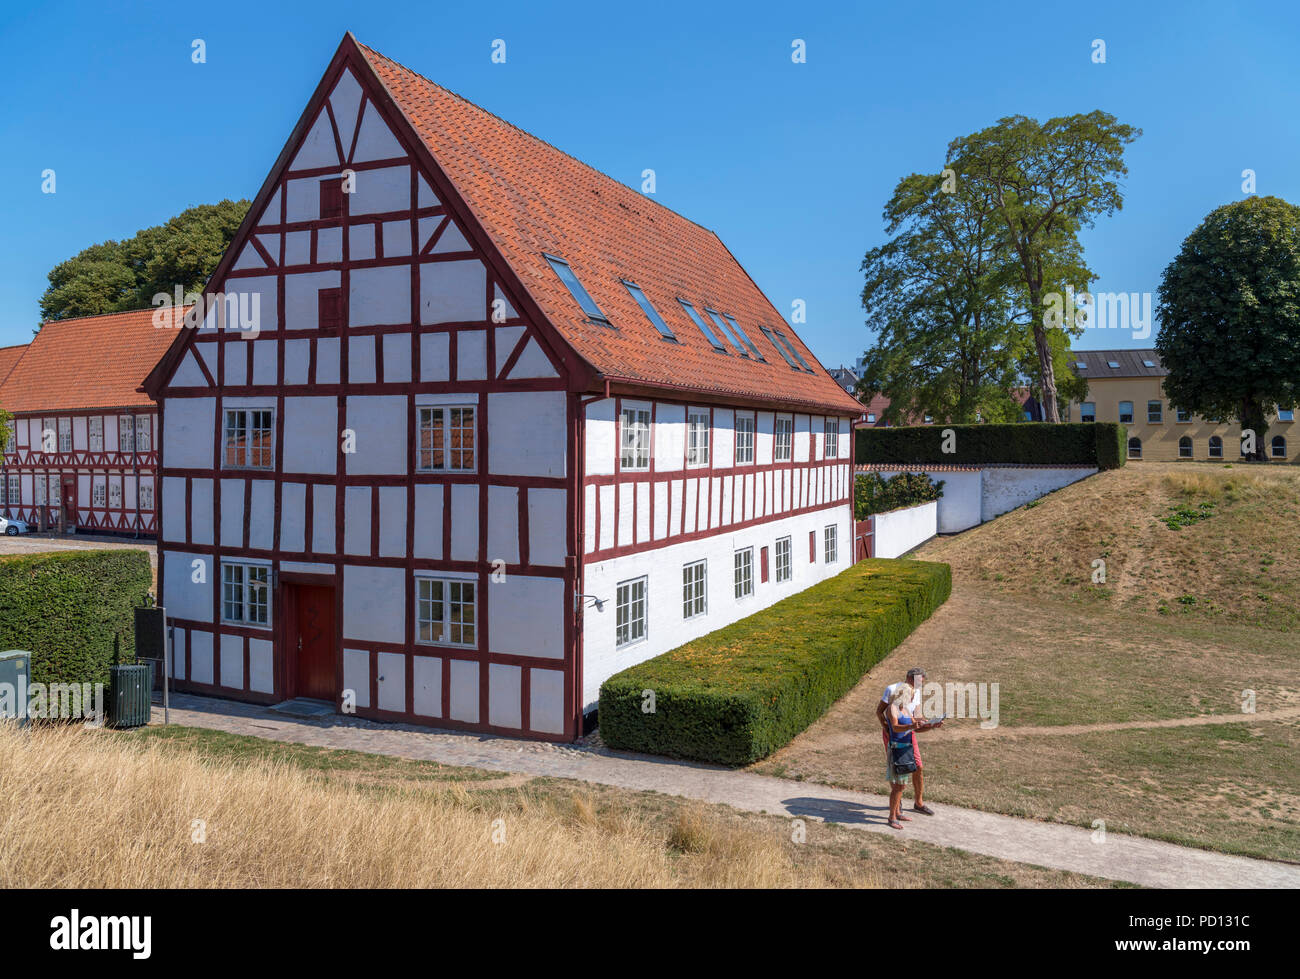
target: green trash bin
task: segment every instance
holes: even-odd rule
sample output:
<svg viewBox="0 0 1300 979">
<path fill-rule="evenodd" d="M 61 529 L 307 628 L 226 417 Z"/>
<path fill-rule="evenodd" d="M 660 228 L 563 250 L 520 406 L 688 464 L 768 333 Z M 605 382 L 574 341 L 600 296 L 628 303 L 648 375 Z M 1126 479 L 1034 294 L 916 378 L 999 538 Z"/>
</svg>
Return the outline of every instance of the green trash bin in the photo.
<svg viewBox="0 0 1300 979">
<path fill-rule="evenodd" d="M 20 726 L 28 725 L 28 702 L 30 679 L 31 653 L 27 651 L 10 650 L 0 652 L 0 718 L 15 719 Z"/>
<path fill-rule="evenodd" d="M 151 714 L 151 700 L 153 681 L 153 664 L 148 662 L 139 664 L 114 666 L 110 667 L 108 723 L 113 728 L 130 728 L 148 725 Z"/>
</svg>

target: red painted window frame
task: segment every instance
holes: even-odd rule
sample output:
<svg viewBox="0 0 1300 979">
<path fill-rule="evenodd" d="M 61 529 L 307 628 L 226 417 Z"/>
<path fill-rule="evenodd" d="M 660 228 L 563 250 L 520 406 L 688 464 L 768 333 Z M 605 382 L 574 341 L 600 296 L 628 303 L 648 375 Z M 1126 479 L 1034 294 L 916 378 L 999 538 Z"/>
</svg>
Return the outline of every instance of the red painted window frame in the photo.
<svg viewBox="0 0 1300 979">
<path fill-rule="evenodd" d="M 760 549 L 760 582 L 767 583 L 769 579 L 769 548 L 763 545 Z"/>
<path fill-rule="evenodd" d="M 810 563 L 816 563 L 817 559 L 817 552 L 816 531 L 809 531 L 809 543 Z"/>
<path fill-rule="evenodd" d="M 319 289 L 318 296 L 318 327 L 323 330 L 338 330 L 342 325 L 342 293 L 340 288 Z"/>
</svg>

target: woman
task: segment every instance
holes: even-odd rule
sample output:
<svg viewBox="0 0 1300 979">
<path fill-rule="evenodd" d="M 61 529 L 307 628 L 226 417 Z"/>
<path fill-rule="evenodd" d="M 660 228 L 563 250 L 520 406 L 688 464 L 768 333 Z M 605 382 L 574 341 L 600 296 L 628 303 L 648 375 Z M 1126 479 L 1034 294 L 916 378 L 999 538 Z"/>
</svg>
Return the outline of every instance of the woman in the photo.
<svg viewBox="0 0 1300 979">
<path fill-rule="evenodd" d="M 913 688 L 908 684 L 900 683 L 891 696 L 886 713 L 890 737 L 886 747 L 887 777 L 890 787 L 889 814 L 889 827 L 903 830 L 902 820 L 910 821 L 910 817 L 902 815 L 901 805 L 904 788 L 911 780 L 911 773 L 914 769 L 914 731 L 916 726 L 910 713 Z M 902 761 L 902 767 L 896 766 L 896 761 Z"/>
</svg>

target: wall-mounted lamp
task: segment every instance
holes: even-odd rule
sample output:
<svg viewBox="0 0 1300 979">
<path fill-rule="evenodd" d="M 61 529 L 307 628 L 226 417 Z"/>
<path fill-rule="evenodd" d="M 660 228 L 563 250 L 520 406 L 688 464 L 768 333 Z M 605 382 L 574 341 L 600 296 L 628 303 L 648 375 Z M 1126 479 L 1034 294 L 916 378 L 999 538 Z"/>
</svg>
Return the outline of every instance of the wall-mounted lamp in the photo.
<svg viewBox="0 0 1300 979">
<path fill-rule="evenodd" d="M 606 600 L 597 597 L 592 595 L 578 594 L 574 597 L 580 601 L 584 599 L 591 599 L 592 603 L 598 611 L 602 611 Z"/>
</svg>

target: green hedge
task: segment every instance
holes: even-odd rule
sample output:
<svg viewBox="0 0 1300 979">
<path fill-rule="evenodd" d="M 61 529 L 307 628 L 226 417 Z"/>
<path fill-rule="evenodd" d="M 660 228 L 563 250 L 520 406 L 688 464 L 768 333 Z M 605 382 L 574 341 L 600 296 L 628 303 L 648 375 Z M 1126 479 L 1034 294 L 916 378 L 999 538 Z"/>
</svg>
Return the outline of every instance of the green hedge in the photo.
<svg viewBox="0 0 1300 979">
<path fill-rule="evenodd" d="M 1056 424 L 1027 422 L 1010 424 L 942 425 L 857 429 L 856 463 L 914 464 L 919 463 L 985 464 L 992 463 L 1078 465 L 1096 466 L 1100 469 L 1113 469 L 1124 465 L 1127 455 L 1127 428 L 1115 423 L 1086 423 Z M 946 428 L 955 432 L 955 453 L 942 452 Z"/>
<path fill-rule="evenodd" d="M 952 572 L 947 564 L 892 560 L 868 560 L 753 615 L 610 677 L 600 688 L 599 727 L 604 743 L 615 748 L 732 765 L 748 765 L 786 744 L 820 716 L 949 597 Z M 643 712 L 644 691 L 654 691 L 654 713 Z"/>
<path fill-rule="evenodd" d="M 113 655 L 115 635 L 120 636 L 123 662 L 134 657 L 134 607 L 143 604 L 152 582 L 149 557 L 144 550 L 107 549 L 40 554 L 0 559 L 0 649 L 19 649 L 32 651 L 32 681 L 47 683 L 106 683 Z"/>
<path fill-rule="evenodd" d="M 887 479 L 875 471 L 857 475 L 854 481 L 854 516 L 856 520 L 864 520 L 869 516 L 937 500 L 943 496 L 944 479 L 932 483 L 928 476 L 922 473 L 901 472 Z"/>
</svg>

